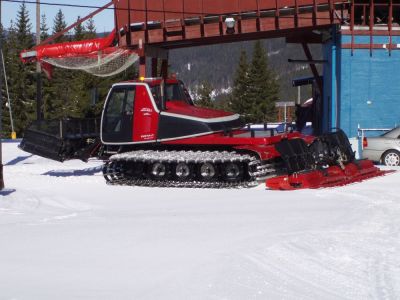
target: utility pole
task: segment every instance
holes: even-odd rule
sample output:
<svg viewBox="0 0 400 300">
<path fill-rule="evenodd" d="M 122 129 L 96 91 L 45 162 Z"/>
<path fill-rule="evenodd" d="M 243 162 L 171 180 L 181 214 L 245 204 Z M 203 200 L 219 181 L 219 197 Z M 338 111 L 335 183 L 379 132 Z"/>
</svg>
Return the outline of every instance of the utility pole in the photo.
<svg viewBox="0 0 400 300">
<path fill-rule="evenodd" d="M 2 111 L 3 101 L 2 96 L 3 76 L 3 72 L 0 72 L 0 190 L 3 190 L 4 188 L 3 168 L 2 159 Z M 0 53 L 2 53 L 2 41 L 3 31 L 1 15 L 2 15 L 2 8 L 1 10 L 2 5 L 2 1 L 0 0 L 0 25 L 2 29 L 2 31 L 0 35 Z M 0 60 L 0 69 L 2 69 L 2 60 Z"/>
<path fill-rule="evenodd" d="M 37 120 L 41 120 L 43 119 L 42 106 L 42 82 L 41 71 L 41 67 L 39 62 L 37 62 L 36 65 L 36 86 L 37 92 L 36 96 L 37 104 Z M 40 11 L 40 0 L 37 0 L 36 5 L 36 45 L 39 45 L 41 41 L 40 34 L 41 36 L 40 25 L 41 18 Z"/>
</svg>

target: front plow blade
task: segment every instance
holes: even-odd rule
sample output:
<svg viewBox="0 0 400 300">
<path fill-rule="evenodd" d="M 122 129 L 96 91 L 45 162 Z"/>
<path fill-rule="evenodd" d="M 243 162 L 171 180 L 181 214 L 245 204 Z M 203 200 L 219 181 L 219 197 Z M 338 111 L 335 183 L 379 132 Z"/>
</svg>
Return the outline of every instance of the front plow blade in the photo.
<svg viewBox="0 0 400 300">
<path fill-rule="evenodd" d="M 311 170 L 293 174 L 274 177 L 266 180 L 266 184 L 267 188 L 274 190 L 312 189 L 339 186 L 362 181 L 366 179 L 384 175 L 394 171 L 383 171 L 373 165 L 372 161 L 366 160 L 361 160 L 359 161 L 355 161 L 346 165 L 343 169 L 338 166 L 331 166 L 325 169 L 319 170 Z"/>
</svg>

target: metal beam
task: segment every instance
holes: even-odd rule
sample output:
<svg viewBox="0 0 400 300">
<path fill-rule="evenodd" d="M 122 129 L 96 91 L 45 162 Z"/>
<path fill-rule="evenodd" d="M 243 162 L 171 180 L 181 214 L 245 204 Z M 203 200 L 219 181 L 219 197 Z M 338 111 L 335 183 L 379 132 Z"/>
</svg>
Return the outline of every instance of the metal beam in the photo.
<svg viewBox="0 0 400 300">
<path fill-rule="evenodd" d="M 316 67 L 314 63 L 310 63 L 309 65 L 315 79 L 321 95 L 323 95 L 323 83 Z M 310 50 L 307 44 L 306 43 L 302 43 L 302 46 L 305 54 L 308 61 L 313 61 L 312 55 Z"/>
<path fill-rule="evenodd" d="M 42 85 L 41 70 L 41 66 L 39 62 L 36 62 L 36 104 L 37 120 L 39 120 L 43 119 L 42 100 Z M 40 12 L 40 0 L 37 0 L 36 7 L 36 45 L 39 45 L 41 40 L 40 35 L 41 35 L 40 28 L 40 23 L 41 19 Z"/>
<path fill-rule="evenodd" d="M 4 190 L 4 186 L 3 167 L 2 160 L 2 115 L 3 99 L 2 94 L 3 76 L 3 72 L 0 72 L 0 190 Z M 2 12 L 2 1 L 0 0 L 0 26 L 2 26 L 1 16 Z M 2 37 L 3 31 L 0 35 L 0 52 L 1 54 L 2 46 Z M 2 59 L 0 62 L 0 66 L 2 67 Z M 4 30 L 4 28 L 1 29 Z M 0 70 L 2 69 L 1 67 Z"/>
<path fill-rule="evenodd" d="M 84 22 L 90 18 L 104 10 L 110 6 L 113 5 L 113 1 L 110 2 L 88 15 L 76 22 L 69 26 L 63 30 L 51 36 L 39 44 L 40 45 L 44 45 L 49 43 L 53 41 L 76 26 Z"/>
<path fill-rule="evenodd" d="M 147 57 L 157 58 L 164 59 L 168 59 L 169 55 L 169 51 L 165 49 L 153 46 L 147 45 L 145 45 L 145 53 Z"/>
<path fill-rule="evenodd" d="M 312 60 L 296 59 L 288 59 L 288 62 L 291 63 L 308 64 L 323 64 L 329 62 L 326 60 Z"/>
<path fill-rule="evenodd" d="M 207 45 L 220 44 L 247 41 L 270 38 L 277 38 L 284 37 L 288 35 L 296 34 L 300 34 L 305 32 L 311 28 L 302 28 L 294 29 L 290 28 L 292 29 L 275 30 L 260 32 L 255 32 L 239 34 L 219 36 L 212 36 L 208 37 L 169 41 L 156 43 L 152 43 L 151 46 L 164 49 L 174 49 Z M 322 25 L 316 28 L 323 29 L 328 29 L 332 25 Z"/>
<path fill-rule="evenodd" d="M 292 35 L 286 37 L 286 43 L 293 43 L 297 44 L 305 42 L 305 43 L 310 44 L 322 44 L 323 42 L 323 35 L 322 33 L 320 34 L 315 33 L 310 30 L 308 30 L 302 34 Z"/>
</svg>

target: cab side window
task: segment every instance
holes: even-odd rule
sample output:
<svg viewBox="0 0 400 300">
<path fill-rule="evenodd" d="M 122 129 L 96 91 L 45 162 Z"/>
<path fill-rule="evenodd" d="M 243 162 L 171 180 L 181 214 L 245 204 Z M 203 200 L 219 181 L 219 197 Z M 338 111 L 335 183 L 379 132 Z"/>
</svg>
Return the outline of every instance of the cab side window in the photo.
<svg viewBox="0 0 400 300">
<path fill-rule="evenodd" d="M 135 96 L 135 89 L 132 89 L 127 91 L 127 98 L 126 102 L 125 109 L 124 108 L 125 115 L 133 115 L 133 107 Z"/>
<path fill-rule="evenodd" d="M 106 105 L 102 125 L 102 137 L 104 142 L 110 142 L 125 143 L 132 142 L 134 105 L 136 88 L 133 86 L 117 86 L 119 87 L 114 87 L 107 101 L 108 101 Z"/>
<path fill-rule="evenodd" d="M 105 127 L 104 129 L 108 132 L 119 132 L 121 129 L 121 118 L 120 118 L 123 107 L 125 95 L 125 90 L 122 89 L 118 90 L 118 89 L 113 91 L 108 104 L 107 106 L 105 120 L 106 121 L 104 125 Z"/>
</svg>

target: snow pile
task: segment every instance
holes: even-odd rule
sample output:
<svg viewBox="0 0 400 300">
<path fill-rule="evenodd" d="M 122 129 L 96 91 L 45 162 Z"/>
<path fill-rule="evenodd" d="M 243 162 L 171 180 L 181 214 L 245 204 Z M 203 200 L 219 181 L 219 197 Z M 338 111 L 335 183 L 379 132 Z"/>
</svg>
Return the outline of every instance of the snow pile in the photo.
<svg viewBox="0 0 400 300">
<path fill-rule="evenodd" d="M 5 181 L 7 188 L 16 190 L 8 195 L 0 194 L 0 299 L 258 299 L 395 299 L 400 297 L 400 200 L 399 173 L 344 187 L 290 192 L 266 191 L 262 185 L 252 189 L 218 190 L 169 189 L 107 186 L 101 174 L 101 161 L 92 161 L 87 164 L 75 160 L 62 164 L 27 154 L 19 150 L 16 143 L 4 144 Z"/>
</svg>

